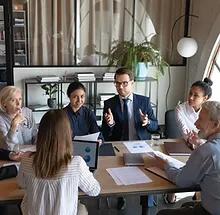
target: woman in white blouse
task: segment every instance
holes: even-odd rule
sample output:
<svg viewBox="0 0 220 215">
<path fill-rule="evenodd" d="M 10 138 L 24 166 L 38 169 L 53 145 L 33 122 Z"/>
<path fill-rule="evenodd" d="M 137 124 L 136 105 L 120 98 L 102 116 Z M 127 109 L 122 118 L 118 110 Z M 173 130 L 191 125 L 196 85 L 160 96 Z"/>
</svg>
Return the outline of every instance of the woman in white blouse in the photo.
<svg viewBox="0 0 220 215">
<path fill-rule="evenodd" d="M 97 180 L 93 176 L 85 162 L 80 156 L 72 157 L 73 150 L 72 145 L 72 135 L 69 121 L 64 111 L 62 110 L 50 110 L 43 116 L 39 126 L 39 130 L 36 145 L 36 152 L 32 153 L 25 153 L 24 157 L 23 157 L 17 178 L 18 184 L 23 188 L 25 188 L 25 194 L 21 204 L 22 215 L 32 215 L 36 214 L 41 215 L 86 215 L 88 213 L 85 207 L 83 208 L 81 204 L 78 204 L 78 187 L 87 194 L 91 196 L 97 196 L 100 191 L 100 186 Z M 83 209 L 77 212 L 79 207 Z"/>
<path fill-rule="evenodd" d="M 183 138 L 190 143 L 189 133 L 191 133 L 191 135 L 195 135 L 197 134 L 197 130 L 194 124 L 197 120 L 198 119 L 201 108 L 202 103 L 209 99 L 210 98 L 212 94 L 212 90 L 211 85 L 212 87 L 212 82 L 209 78 L 205 78 L 204 81 L 198 81 L 192 84 L 188 96 L 188 101 L 184 103 L 177 106 L 175 110 L 176 119 L 179 126 L 179 128 Z"/>
</svg>

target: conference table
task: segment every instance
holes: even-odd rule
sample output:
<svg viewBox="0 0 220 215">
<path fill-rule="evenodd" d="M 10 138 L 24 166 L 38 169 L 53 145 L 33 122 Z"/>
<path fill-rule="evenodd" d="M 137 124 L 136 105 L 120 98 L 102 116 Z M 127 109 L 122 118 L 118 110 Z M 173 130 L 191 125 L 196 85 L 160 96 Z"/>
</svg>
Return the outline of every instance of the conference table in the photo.
<svg viewBox="0 0 220 215">
<path fill-rule="evenodd" d="M 147 155 L 143 155 L 145 164 L 145 166 L 139 166 L 139 168 L 153 181 L 149 183 L 129 185 L 123 185 L 117 186 L 112 177 L 111 177 L 106 170 L 107 168 L 120 167 L 124 166 L 123 153 L 125 152 L 129 152 L 128 150 L 122 142 L 111 142 L 113 146 L 116 146 L 119 151 L 115 149 L 116 156 L 100 156 L 99 158 L 97 171 L 95 173 L 95 177 L 99 182 L 101 187 L 101 191 L 98 197 L 127 196 L 132 195 L 141 196 L 145 196 L 151 194 L 157 194 L 173 192 L 173 193 L 182 192 L 198 191 L 200 189 L 197 187 L 180 188 L 169 181 L 162 178 L 144 169 L 153 165 L 156 161 L 155 159 Z M 0 180 L 0 204 L 13 204 L 20 203 L 24 195 L 24 190 L 19 187 L 16 182 L 16 178 L 9 178 L 11 179 Z M 154 150 L 158 150 L 166 153 L 163 144 L 163 139 L 161 139 L 159 146 L 153 148 Z M 147 205 L 142 205 L 142 215 L 147 214 Z M 182 161 L 185 161 L 189 158 L 186 156 L 181 156 L 177 157 L 174 157 Z M 79 198 L 91 198 L 80 191 L 79 194 Z M 9 161 L 0 161 L 0 165 L 5 163 L 9 163 Z M 169 139 L 169 141 L 177 141 L 175 140 Z M 28 145 L 23 147 L 29 147 Z M 146 142 L 150 144 L 147 140 Z M 165 140 L 168 141 L 168 139 Z"/>
</svg>

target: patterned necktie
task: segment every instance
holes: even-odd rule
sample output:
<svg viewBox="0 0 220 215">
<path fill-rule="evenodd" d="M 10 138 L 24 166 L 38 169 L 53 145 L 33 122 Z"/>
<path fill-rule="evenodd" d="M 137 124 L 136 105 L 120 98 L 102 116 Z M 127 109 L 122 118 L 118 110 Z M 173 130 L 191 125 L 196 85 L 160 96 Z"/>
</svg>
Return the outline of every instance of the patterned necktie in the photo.
<svg viewBox="0 0 220 215">
<path fill-rule="evenodd" d="M 129 121 L 128 108 L 128 104 L 127 106 L 128 102 L 128 99 L 122 99 L 124 103 L 123 110 L 123 133 L 122 140 L 129 140 Z"/>
</svg>

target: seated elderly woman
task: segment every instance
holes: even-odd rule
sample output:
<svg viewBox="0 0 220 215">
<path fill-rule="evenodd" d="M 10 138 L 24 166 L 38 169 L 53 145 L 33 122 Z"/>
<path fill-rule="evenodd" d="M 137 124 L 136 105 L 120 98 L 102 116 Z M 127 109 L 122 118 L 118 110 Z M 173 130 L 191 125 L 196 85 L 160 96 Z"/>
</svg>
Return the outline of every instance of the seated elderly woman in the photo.
<svg viewBox="0 0 220 215">
<path fill-rule="evenodd" d="M 15 144 L 33 144 L 35 140 L 37 133 L 37 129 L 35 121 L 31 110 L 25 107 L 21 108 L 22 100 L 21 90 L 13 86 L 7 86 L 0 91 L 0 148 L 9 149 L 13 150 Z"/>
</svg>

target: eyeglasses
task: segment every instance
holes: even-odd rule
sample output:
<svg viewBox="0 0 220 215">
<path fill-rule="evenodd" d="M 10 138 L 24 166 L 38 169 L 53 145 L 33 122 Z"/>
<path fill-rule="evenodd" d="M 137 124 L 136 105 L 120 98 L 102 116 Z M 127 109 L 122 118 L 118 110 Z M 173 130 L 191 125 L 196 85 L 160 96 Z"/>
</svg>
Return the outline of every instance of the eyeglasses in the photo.
<svg viewBox="0 0 220 215">
<path fill-rule="evenodd" d="M 131 81 L 129 80 L 130 81 L 119 82 L 115 81 L 114 84 L 116 87 L 121 87 L 119 86 L 126 87 L 127 87 L 129 82 Z"/>
</svg>

